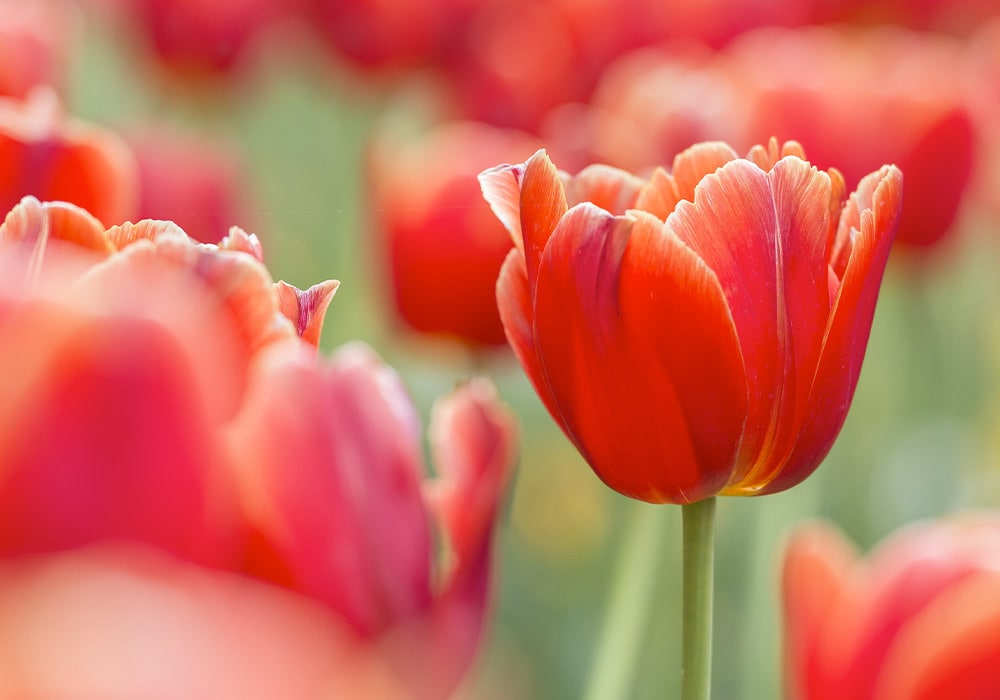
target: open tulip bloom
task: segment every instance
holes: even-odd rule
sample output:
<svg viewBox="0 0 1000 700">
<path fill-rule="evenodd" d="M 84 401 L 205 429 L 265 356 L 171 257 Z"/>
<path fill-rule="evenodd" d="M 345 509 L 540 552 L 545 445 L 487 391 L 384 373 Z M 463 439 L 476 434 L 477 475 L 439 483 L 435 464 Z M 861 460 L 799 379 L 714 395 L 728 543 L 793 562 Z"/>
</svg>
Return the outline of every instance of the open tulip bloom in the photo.
<svg viewBox="0 0 1000 700">
<path fill-rule="evenodd" d="M 700 143 L 676 156 L 671 172 L 658 168 L 646 179 L 599 164 L 572 176 L 559 172 L 542 150 L 520 165 L 502 165 L 479 175 L 485 197 L 514 240 L 497 283 L 497 302 L 508 340 L 548 410 L 600 478 L 616 491 L 647 502 L 685 504 L 685 697 L 708 697 L 707 641 L 693 627 L 710 626 L 711 529 L 714 495 L 757 495 L 781 491 L 805 479 L 824 458 L 843 424 L 859 375 L 881 280 L 901 210 L 902 174 L 889 164 L 863 178 L 849 197 L 840 173 L 811 167 L 798 143 L 772 141 L 741 158 L 726 143 Z"/>
</svg>

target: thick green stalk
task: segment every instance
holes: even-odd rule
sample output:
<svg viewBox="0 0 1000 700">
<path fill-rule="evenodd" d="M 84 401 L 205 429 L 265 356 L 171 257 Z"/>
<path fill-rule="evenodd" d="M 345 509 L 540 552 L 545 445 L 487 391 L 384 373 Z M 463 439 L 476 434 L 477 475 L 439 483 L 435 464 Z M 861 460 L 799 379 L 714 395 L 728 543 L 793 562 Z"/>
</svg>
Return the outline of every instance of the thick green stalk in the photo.
<svg viewBox="0 0 1000 700">
<path fill-rule="evenodd" d="M 709 700 L 711 680 L 712 620 L 713 602 L 715 497 L 682 506 L 683 532 L 683 604 L 681 694 L 682 700 Z"/>
</svg>

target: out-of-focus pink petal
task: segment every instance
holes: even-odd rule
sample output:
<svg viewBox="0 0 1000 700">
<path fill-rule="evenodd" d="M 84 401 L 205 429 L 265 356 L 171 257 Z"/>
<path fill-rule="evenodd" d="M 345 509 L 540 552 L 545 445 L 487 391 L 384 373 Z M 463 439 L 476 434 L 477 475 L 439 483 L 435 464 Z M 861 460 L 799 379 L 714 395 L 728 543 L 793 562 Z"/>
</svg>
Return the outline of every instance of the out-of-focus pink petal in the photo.
<svg viewBox="0 0 1000 700">
<path fill-rule="evenodd" d="M 8 555 L 62 549 L 112 537 L 148 542 L 200 561 L 225 565 L 234 563 L 232 523 L 227 524 L 225 489 L 219 491 L 219 450 L 212 420 L 213 405 L 226 399 L 211 392 L 226 393 L 226 375 L 216 363 L 226 360 L 225 349 L 217 344 L 211 349 L 221 354 L 200 365 L 182 339 L 160 321 L 139 315 L 88 311 L 40 298 L 4 298 L 0 312 L 0 363 L 5 391 L 0 403 L 0 472 L 3 476 L 0 513 L 0 548 Z M 211 368 L 218 372 L 210 393 L 199 381 L 199 373 Z M 197 322 L 197 309 L 188 309 L 193 317 L 183 322 Z"/>
<path fill-rule="evenodd" d="M 317 284 L 304 291 L 283 281 L 275 282 L 275 288 L 281 313 L 292 322 L 299 337 L 313 346 L 318 347 L 327 309 L 340 283 L 335 280 L 328 280 Z"/>
<path fill-rule="evenodd" d="M 255 573 L 323 601 L 348 621 L 361 636 L 374 637 L 398 620 L 419 614 L 429 604 L 431 559 L 429 522 L 418 487 L 423 473 L 418 420 L 396 374 L 378 362 L 372 352 L 360 346 L 346 346 L 326 365 L 299 346 L 276 347 L 256 368 L 243 411 L 234 425 L 231 443 L 238 478 L 246 494 L 248 514 L 259 536 L 249 564 Z"/>
<path fill-rule="evenodd" d="M 264 258 L 262 244 L 256 234 L 249 233 L 237 226 L 230 226 L 228 234 L 219 242 L 219 248 L 223 250 L 232 250 L 245 252 L 253 257 L 259 262 L 264 263 Z"/>
<path fill-rule="evenodd" d="M 105 700 L 219 698 L 313 700 L 323 697 L 357 697 L 400 700 L 408 696 L 377 657 L 359 645 L 346 628 L 313 601 L 237 575 L 212 572 L 139 548 L 105 547 L 0 564 L 0 696 L 60 700 L 83 697 Z"/>
</svg>

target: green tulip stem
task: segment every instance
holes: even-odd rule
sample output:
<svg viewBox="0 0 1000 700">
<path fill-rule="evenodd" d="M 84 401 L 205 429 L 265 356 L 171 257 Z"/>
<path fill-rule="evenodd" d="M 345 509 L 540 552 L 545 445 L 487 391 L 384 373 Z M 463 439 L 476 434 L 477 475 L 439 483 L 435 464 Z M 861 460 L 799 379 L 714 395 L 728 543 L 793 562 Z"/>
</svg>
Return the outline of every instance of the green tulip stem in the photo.
<svg viewBox="0 0 1000 700">
<path fill-rule="evenodd" d="M 715 497 L 700 501 L 682 506 L 683 536 L 683 604 L 682 633 L 681 700 L 710 700 L 712 635 Z"/>
</svg>

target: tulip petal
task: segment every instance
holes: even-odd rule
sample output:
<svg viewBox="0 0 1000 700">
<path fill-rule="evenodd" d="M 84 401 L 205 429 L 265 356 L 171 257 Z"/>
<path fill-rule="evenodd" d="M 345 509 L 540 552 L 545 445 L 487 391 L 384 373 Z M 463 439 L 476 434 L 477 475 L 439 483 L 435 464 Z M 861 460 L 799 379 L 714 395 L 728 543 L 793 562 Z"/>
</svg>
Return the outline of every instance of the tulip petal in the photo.
<svg viewBox="0 0 1000 700">
<path fill-rule="evenodd" d="M 731 311 L 747 372 L 749 399 L 745 437 L 732 483 L 739 483 L 746 473 L 769 448 L 774 436 L 778 414 L 775 407 L 782 406 L 786 393 L 794 391 L 791 374 L 787 365 L 789 336 L 783 298 L 776 277 L 782 265 L 777 216 L 768 175 L 747 160 L 733 160 L 703 179 L 695 194 L 693 204 L 682 200 L 666 223 L 705 263 L 717 276 Z"/>
<path fill-rule="evenodd" d="M 990 698 L 1000 686 L 1000 572 L 988 571 L 975 574 L 944 591 L 925 608 L 915 615 L 899 633 L 883 666 L 875 696 L 889 700 L 937 700 L 943 698 Z"/>
<path fill-rule="evenodd" d="M 566 201 L 569 206 L 584 202 L 589 202 L 613 214 L 623 214 L 627 210 L 635 207 L 636 199 L 645 181 L 623 170 L 605 165 L 596 164 L 587 167 L 575 176 L 569 177 L 564 182 Z"/>
<path fill-rule="evenodd" d="M 36 303 L 35 312 L 6 318 L 10 323 L 0 330 L 1 366 L 8 376 L 2 380 L 7 394 L 1 402 L 0 472 L 3 476 L 0 510 L 0 549 L 6 554 L 57 550 L 109 538 L 140 540 L 199 560 L 224 558 L 230 532 L 220 536 L 220 524 L 212 520 L 209 494 L 220 454 L 190 354 L 166 328 L 151 320 L 124 317 L 92 318 Z M 21 311 L 31 311 L 23 301 Z"/>
<path fill-rule="evenodd" d="M 334 280 L 328 280 L 317 284 L 304 291 L 283 281 L 275 282 L 275 288 L 281 313 L 292 322 L 298 335 L 306 342 L 318 347 L 325 318 L 325 314 L 340 283 Z"/>
<path fill-rule="evenodd" d="M 541 400 L 552 415 L 557 415 L 554 399 L 547 385 L 535 344 L 534 331 L 533 309 L 523 255 L 515 248 L 508 255 L 501 269 L 497 284 L 497 306 L 507 339 L 524 371 Z"/>
<path fill-rule="evenodd" d="M 244 410 L 235 422 L 230 441 L 240 481 L 245 490 L 248 512 L 259 534 L 250 561 L 251 572 L 324 601 L 346 619 L 361 636 L 370 637 L 382 632 L 390 622 L 413 615 L 425 608 L 430 598 L 430 534 L 419 485 L 423 473 L 418 420 L 396 374 L 378 362 L 373 353 L 360 345 L 346 346 L 325 366 L 302 346 L 280 345 L 266 353 L 251 380 Z"/>
<path fill-rule="evenodd" d="M 850 251 L 839 290 L 831 311 L 820 358 L 807 401 L 808 411 L 803 420 L 801 431 L 812 439 L 796 444 L 790 460 L 801 467 L 795 471 L 782 473 L 762 489 L 765 494 L 789 488 L 808 476 L 827 453 L 842 425 L 855 390 L 869 336 L 879 289 L 901 210 L 903 181 L 901 172 L 895 166 L 884 166 L 880 170 L 865 177 L 849 200 L 842 215 L 837 247 L 849 246 Z"/>
<path fill-rule="evenodd" d="M 524 173 L 520 185 L 520 227 L 523 238 L 523 248 L 529 288 L 533 290 L 536 283 L 538 269 L 544 248 L 567 209 L 567 200 L 560 174 L 544 151 L 537 151 L 524 165 Z"/>
<path fill-rule="evenodd" d="M 585 203 L 570 210 L 551 239 L 541 266 L 535 302 L 535 336 L 541 362 L 560 424 L 603 481 L 622 493 L 653 502 L 686 503 L 715 494 L 725 483 L 742 426 L 746 385 L 731 319 L 716 278 L 695 255 L 652 216 L 616 217 Z M 703 453 L 711 453 L 719 470 L 709 475 L 701 471 Z M 719 396 L 736 396 L 732 403 L 709 405 Z M 718 422 L 704 421 L 709 414 Z"/>
<path fill-rule="evenodd" d="M 706 142 L 694 145 L 678 154 L 674 159 L 671 174 L 677 194 L 678 200 L 694 201 L 696 187 L 706 176 L 713 173 L 727 163 L 738 158 L 737 153 L 727 144 L 723 142 Z"/>
<path fill-rule="evenodd" d="M 850 544 L 835 528 L 819 523 L 815 523 L 798 529 L 787 546 L 782 571 L 782 592 L 784 615 L 786 686 L 788 697 L 794 700 L 811 698 L 809 687 L 811 665 L 815 663 L 815 655 L 829 611 L 847 586 L 852 567 L 858 556 Z"/>
<path fill-rule="evenodd" d="M 826 257 L 830 227 L 830 204 L 833 184 L 828 174 L 820 171 L 797 157 L 784 157 L 768 173 L 773 196 L 776 225 L 775 233 L 778 256 L 778 323 L 786 329 L 784 383 L 789 389 L 781 393 L 781 401 L 773 408 L 777 425 L 768 454 L 758 459 L 754 468 L 739 480 L 739 490 L 754 491 L 771 481 L 785 466 L 789 455 L 798 441 L 807 440 L 812 436 L 801 432 L 800 425 L 808 408 L 809 393 L 820 356 L 830 310 L 829 275 Z"/>
</svg>

